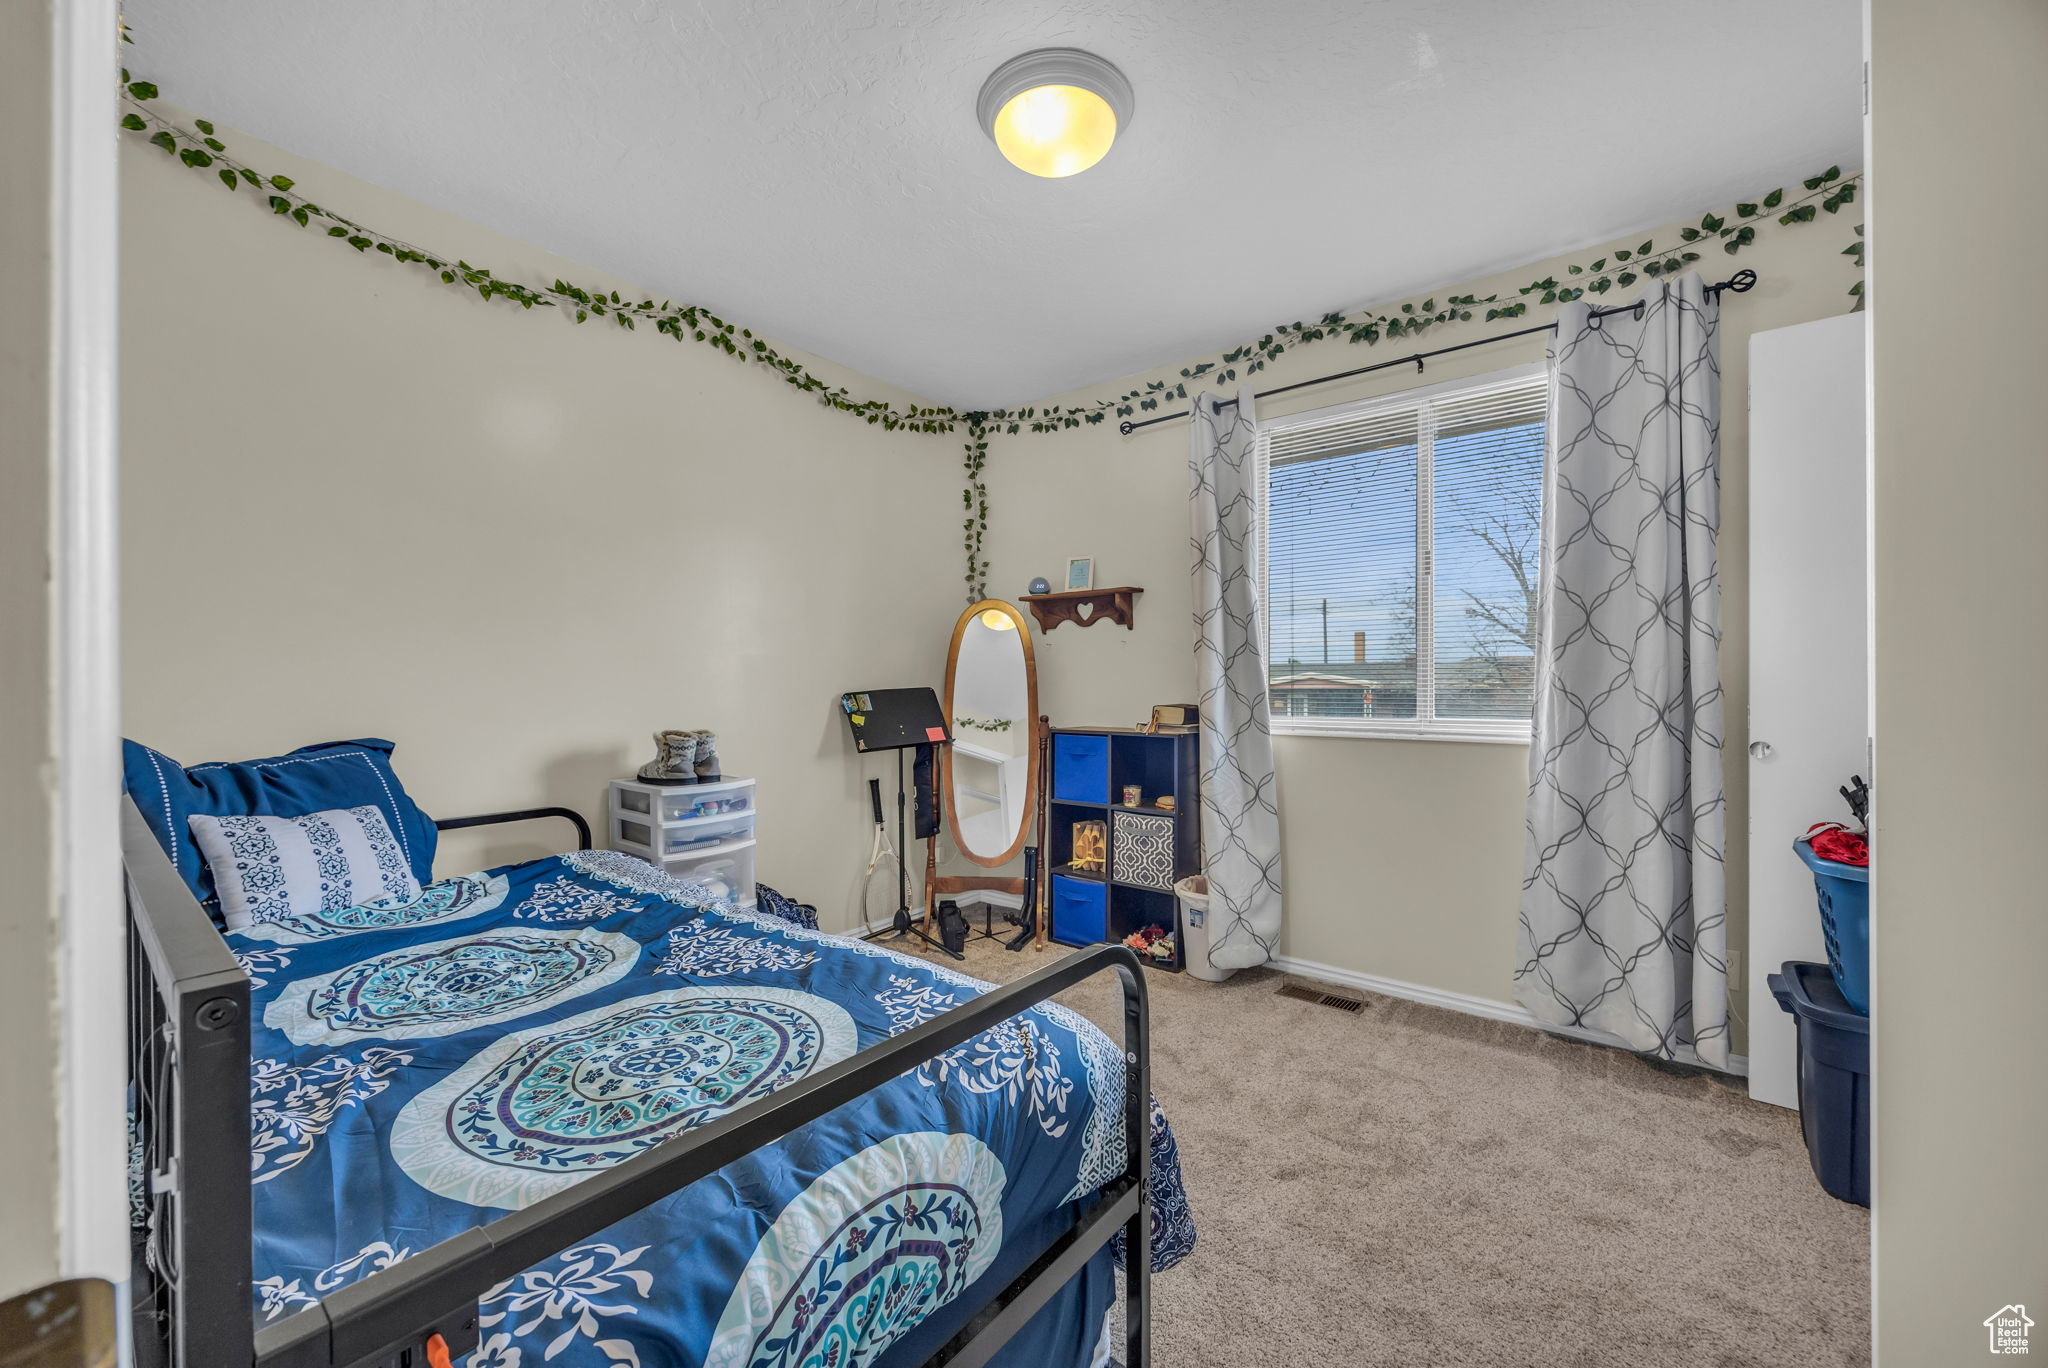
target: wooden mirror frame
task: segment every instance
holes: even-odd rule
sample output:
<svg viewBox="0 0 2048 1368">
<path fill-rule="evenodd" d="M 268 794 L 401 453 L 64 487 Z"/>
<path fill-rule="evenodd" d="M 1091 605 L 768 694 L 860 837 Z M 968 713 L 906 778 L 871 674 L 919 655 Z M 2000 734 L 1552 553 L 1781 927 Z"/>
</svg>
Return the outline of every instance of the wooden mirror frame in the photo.
<svg viewBox="0 0 2048 1368">
<path fill-rule="evenodd" d="M 985 599 L 968 606 L 956 623 L 949 647 L 944 686 L 943 709 L 948 729 L 954 729 L 954 703 L 958 655 L 966 632 L 981 614 L 994 609 L 1012 620 L 1019 635 L 1026 678 L 1027 715 L 1015 725 L 1035 727 L 1039 709 L 1034 650 L 1027 619 L 1015 605 L 1005 600 Z M 1033 815 L 1037 812 L 1039 787 L 1043 780 L 1036 744 L 1026 749 L 1027 770 L 1021 826 L 1007 850 L 994 857 L 984 857 L 966 848 L 958 838 L 959 823 L 954 796 L 952 745 L 942 747 L 940 780 L 947 823 L 955 834 L 955 848 L 972 862 L 987 868 L 999 867 L 1017 858 L 1032 835 Z"/>
</svg>

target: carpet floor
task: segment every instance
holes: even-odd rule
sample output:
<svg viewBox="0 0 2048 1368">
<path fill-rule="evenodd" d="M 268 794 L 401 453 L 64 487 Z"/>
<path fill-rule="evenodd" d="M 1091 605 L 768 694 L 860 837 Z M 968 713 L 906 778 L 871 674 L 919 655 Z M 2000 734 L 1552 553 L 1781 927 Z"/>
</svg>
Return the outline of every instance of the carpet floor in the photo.
<svg viewBox="0 0 2048 1368">
<path fill-rule="evenodd" d="M 1356 1015 L 1275 994 L 1288 977 L 1258 969 L 1214 985 L 1177 974 L 1150 974 L 1154 1090 L 1177 1135 L 1200 1244 L 1184 1264 L 1154 1280 L 1158 1368 L 1304 1368 L 1308 1365 L 1492 1368 L 1756 1368 L 1869 1364 L 1868 1212 L 1825 1195 L 1809 1169 L 1796 1113 L 1749 1101 L 1737 1079 L 1653 1065 L 1626 1053 L 1401 1000 L 1334 989 L 1367 1002 Z M 962 969 L 1002 982 L 1045 965 L 1060 947 L 1012 954 L 978 939 Z M 1062 997 L 1120 1039 L 1121 1012 L 1114 982 L 1100 978 Z"/>
</svg>

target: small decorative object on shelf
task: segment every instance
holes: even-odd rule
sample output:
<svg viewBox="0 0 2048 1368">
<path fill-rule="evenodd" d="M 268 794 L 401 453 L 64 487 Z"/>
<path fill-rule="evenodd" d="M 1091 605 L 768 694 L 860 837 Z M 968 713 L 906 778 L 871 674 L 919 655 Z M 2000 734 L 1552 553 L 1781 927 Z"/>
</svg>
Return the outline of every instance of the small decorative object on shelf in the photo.
<svg viewBox="0 0 2048 1368">
<path fill-rule="evenodd" d="M 1092 590 L 1093 586 L 1093 576 L 1094 570 L 1092 557 L 1080 557 L 1068 559 L 1064 587 L 1067 592 Z"/>
<path fill-rule="evenodd" d="M 1073 823 L 1070 866 L 1078 871 L 1101 872 L 1106 869 L 1107 825 L 1101 820 L 1084 820 Z"/>
<path fill-rule="evenodd" d="M 1124 937 L 1123 944 L 1154 960 L 1171 964 L 1177 957 L 1177 947 L 1174 935 L 1159 925 L 1149 925 Z"/>
<path fill-rule="evenodd" d="M 1023 601 L 1029 605 L 1042 631 L 1049 632 L 1062 622 L 1072 622 L 1086 627 L 1100 620 L 1114 621 L 1134 630 L 1134 598 L 1144 590 L 1134 586 L 1117 587 L 1025 595 Z"/>
<path fill-rule="evenodd" d="M 1048 580 L 1041 576 L 1032 578 L 1027 588 L 1027 593 L 1041 595 L 1050 592 L 1051 588 Z"/>
<path fill-rule="evenodd" d="M 716 748 L 716 734 L 708 730 L 668 729 L 653 733 L 656 757 L 638 771 L 638 781 L 651 784 L 678 785 L 717 781 L 720 777 Z"/>
<path fill-rule="evenodd" d="M 1130 807 L 1138 807 L 1142 805 L 1143 799 L 1143 791 L 1140 785 L 1131 784 L 1123 786 L 1122 793 L 1123 806 Z"/>
<path fill-rule="evenodd" d="M 674 877 L 699 883 L 745 907 L 755 906 L 756 787 L 754 778 L 702 778 L 687 787 L 671 782 L 620 779 L 611 782 L 609 846 L 661 867 Z"/>
<path fill-rule="evenodd" d="M 1166 731 L 1195 728 L 1199 723 L 1198 706 L 1193 704 L 1154 705 L 1150 721 L 1145 730 L 1149 735 Z"/>
<path fill-rule="evenodd" d="M 1176 807 L 1176 800 L 1174 795 L 1170 794 L 1156 796 L 1153 805 L 1163 812 L 1173 812 Z"/>
</svg>

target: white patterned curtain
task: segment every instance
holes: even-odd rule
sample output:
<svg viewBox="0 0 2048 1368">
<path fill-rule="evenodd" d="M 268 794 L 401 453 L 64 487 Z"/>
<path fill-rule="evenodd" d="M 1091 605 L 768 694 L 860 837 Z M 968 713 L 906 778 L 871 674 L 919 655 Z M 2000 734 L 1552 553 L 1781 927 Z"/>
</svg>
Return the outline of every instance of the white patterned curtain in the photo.
<svg viewBox="0 0 2048 1368">
<path fill-rule="evenodd" d="M 1593 320 L 1585 302 L 1563 309 L 1550 356 L 1554 376 L 1536 693 L 1516 987 L 1520 1002 L 1545 1023 L 1608 1031 L 1639 1051 L 1670 1059 L 1691 1050 L 1706 1064 L 1726 1067 L 1729 1055 L 1717 568 L 1719 387 L 1717 304 L 1690 273 L 1652 286 L 1637 309 Z"/>
<path fill-rule="evenodd" d="M 1279 823 L 1269 718 L 1265 656 L 1257 595 L 1256 536 L 1257 463 L 1253 394 L 1246 386 L 1233 407 L 1208 394 L 1197 395 L 1191 407 L 1189 470 L 1193 599 L 1200 730 L 1201 829 L 1205 870 L 1209 885 L 1210 963 L 1221 970 L 1265 964 L 1276 951 L 1282 914 Z"/>
</svg>

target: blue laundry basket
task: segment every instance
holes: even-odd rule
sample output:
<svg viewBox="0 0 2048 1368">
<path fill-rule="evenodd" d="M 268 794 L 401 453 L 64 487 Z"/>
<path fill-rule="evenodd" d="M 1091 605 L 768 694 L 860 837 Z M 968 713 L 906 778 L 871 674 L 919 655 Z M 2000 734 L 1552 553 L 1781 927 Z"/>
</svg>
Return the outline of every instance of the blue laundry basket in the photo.
<svg viewBox="0 0 2048 1368">
<path fill-rule="evenodd" d="M 1827 860 L 1815 854 L 1808 842 L 1803 839 L 1796 841 L 1793 848 L 1815 877 L 1819 909 L 1831 973 L 1844 999 L 1855 1012 L 1867 1015 L 1869 1010 L 1869 869 Z"/>
<path fill-rule="evenodd" d="M 1823 1188 L 1839 1200 L 1869 1206 L 1869 1018 L 1852 1010 L 1823 965 L 1786 961 L 1780 974 L 1769 975 L 1767 984 L 1780 1006 L 1794 1017 L 1799 1045 L 1799 1100 L 1802 1129 L 1812 1167 Z"/>
</svg>

